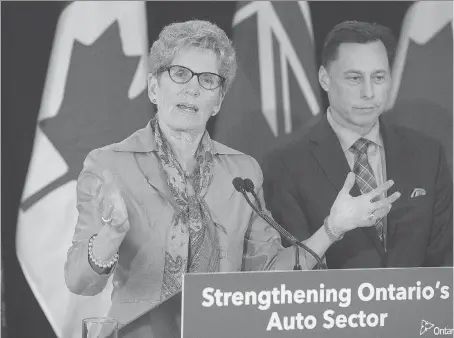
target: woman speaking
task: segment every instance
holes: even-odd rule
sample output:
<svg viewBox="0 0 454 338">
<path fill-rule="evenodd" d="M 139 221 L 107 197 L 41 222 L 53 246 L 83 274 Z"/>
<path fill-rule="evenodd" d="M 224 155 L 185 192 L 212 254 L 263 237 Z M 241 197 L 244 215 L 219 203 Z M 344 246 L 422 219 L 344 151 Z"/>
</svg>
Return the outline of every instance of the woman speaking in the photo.
<svg viewBox="0 0 454 338">
<path fill-rule="evenodd" d="M 77 208 L 79 213 L 72 244 L 68 251 L 65 273 L 66 284 L 71 292 L 81 295 L 95 295 L 102 291 L 111 275 L 113 284 L 112 303 L 109 316 L 125 323 L 179 291 L 183 273 L 244 271 L 251 270 L 292 270 L 294 255 L 293 248 L 283 249 L 278 233 L 254 213 L 242 196 L 231 184 L 234 177 L 250 177 L 263 206 L 262 173 L 256 161 L 251 157 L 212 140 L 206 130 L 207 121 L 219 112 L 223 99 L 232 83 L 236 70 L 235 52 L 225 32 L 212 23 L 204 21 L 189 21 L 172 24 L 164 28 L 152 46 L 149 57 L 148 96 L 157 108 L 157 113 L 146 126 L 121 142 L 91 151 L 85 161 L 77 183 Z M 374 221 L 367 218 L 373 209 L 377 218 L 388 214 L 394 195 L 375 203 L 369 201 L 390 187 L 393 182 L 388 182 L 367 195 L 354 198 L 347 194 L 354 183 L 354 175 L 350 173 L 323 226 L 304 243 L 320 256 L 347 231 L 360 226 L 372 226 Z M 311 269 L 317 261 L 301 252 L 302 269 Z"/>
</svg>

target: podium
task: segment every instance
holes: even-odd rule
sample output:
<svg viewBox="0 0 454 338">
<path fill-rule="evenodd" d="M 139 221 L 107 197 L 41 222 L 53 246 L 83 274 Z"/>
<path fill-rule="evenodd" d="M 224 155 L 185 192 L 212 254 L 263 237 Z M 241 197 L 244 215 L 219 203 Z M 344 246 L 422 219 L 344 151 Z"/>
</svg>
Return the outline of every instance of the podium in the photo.
<svg viewBox="0 0 454 338">
<path fill-rule="evenodd" d="M 260 272 L 246 272 L 211 274 L 186 274 L 183 281 L 182 338 L 282 338 L 299 338 L 303 337 L 324 338 L 382 338 L 395 337 L 404 338 L 450 336 L 454 333 L 453 322 L 453 268 L 389 268 L 384 269 L 321 270 Z"/>
<path fill-rule="evenodd" d="M 139 316 L 120 328 L 118 334 L 118 338 L 181 338 L 181 318 L 182 296 L 181 292 L 178 292 L 166 300 Z"/>
<path fill-rule="evenodd" d="M 233 337 L 240 338 L 258 337 L 265 338 L 297 338 L 304 336 L 319 338 L 369 338 L 388 337 L 413 338 L 421 335 L 432 336 L 445 336 L 454 334 L 453 320 L 454 316 L 452 305 L 454 272 L 451 268 L 411 268 L 295 271 L 211 273 L 185 274 L 183 280 L 184 295 L 180 292 L 130 321 L 119 330 L 119 337 L 124 338 L 229 338 Z"/>
</svg>

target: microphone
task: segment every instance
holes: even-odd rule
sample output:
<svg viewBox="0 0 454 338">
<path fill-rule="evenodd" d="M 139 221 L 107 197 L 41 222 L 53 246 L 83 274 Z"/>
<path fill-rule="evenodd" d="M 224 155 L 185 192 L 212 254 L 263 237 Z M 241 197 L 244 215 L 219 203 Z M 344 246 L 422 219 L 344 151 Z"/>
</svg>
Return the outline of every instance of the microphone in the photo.
<svg viewBox="0 0 454 338">
<path fill-rule="evenodd" d="M 301 270 L 301 266 L 299 264 L 299 254 L 298 247 L 301 247 L 308 252 L 314 257 L 317 262 L 317 269 L 327 269 L 326 265 L 322 262 L 321 258 L 312 250 L 304 244 L 300 242 L 292 235 L 280 225 L 267 215 L 260 210 L 256 208 L 247 196 L 246 192 L 249 192 L 253 195 L 256 202 L 261 210 L 261 204 L 255 192 L 253 182 L 248 178 L 244 180 L 239 177 L 233 179 L 232 183 L 236 190 L 240 192 L 245 198 L 247 202 L 256 213 L 290 242 L 295 248 L 295 263 L 294 270 Z"/>
<path fill-rule="evenodd" d="M 243 180 L 244 182 L 244 187 L 246 191 L 252 194 L 254 198 L 259 210 L 262 212 L 262 208 L 261 203 L 255 191 L 254 185 L 251 179 L 247 178 Z M 269 218 L 265 213 L 261 213 L 263 217 L 265 217 L 267 222 L 271 225 L 282 235 L 287 239 L 292 236 L 283 228 L 271 218 Z M 299 260 L 299 246 L 293 241 L 291 241 L 295 251 L 295 264 L 293 270 L 302 270 Z M 247 199 L 247 196 L 244 197 Z"/>
<path fill-rule="evenodd" d="M 243 179 L 239 177 L 235 177 L 232 182 L 233 185 L 236 190 L 243 194 L 245 193 L 245 184 Z"/>
<path fill-rule="evenodd" d="M 262 208 L 260 200 L 259 201 L 258 197 L 255 192 L 254 185 L 251 179 L 247 178 L 245 179 L 244 180 L 244 186 L 246 191 L 252 194 L 255 200 L 259 210 L 262 211 Z"/>
</svg>

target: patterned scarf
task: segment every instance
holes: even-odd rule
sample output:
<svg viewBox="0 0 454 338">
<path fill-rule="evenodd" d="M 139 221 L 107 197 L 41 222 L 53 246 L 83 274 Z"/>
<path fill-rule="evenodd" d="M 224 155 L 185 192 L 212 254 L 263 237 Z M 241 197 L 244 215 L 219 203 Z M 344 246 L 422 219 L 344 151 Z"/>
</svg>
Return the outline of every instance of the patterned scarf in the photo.
<svg viewBox="0 0 454 338">
<path fill-rule="evenodd" d="M 154 133 L 157 146 L 157 152 L 162 168 L 166 174 L 168 185 L 174 199 L 175 212 L 168 233 L 166 248 L 163 284 L 161 298 L 164 299 L 181 289 L 182 275 L 186 272 L 215 272 L 219 271 L 220 254 L 219 237 L 204 197 L 212 180 L 213 172 L 213 157 L 211 140 L 207 132 L 203 135 L 195 155 L 197 163 L 192 175 L 187 175 L 177 160 L 169 144 L 163 135 L 158 123 L 157 116 L 151 120 L 151 126 Z M 193 195 L 188 194 L 188 181 L 192 178 Z"/>
</svg>

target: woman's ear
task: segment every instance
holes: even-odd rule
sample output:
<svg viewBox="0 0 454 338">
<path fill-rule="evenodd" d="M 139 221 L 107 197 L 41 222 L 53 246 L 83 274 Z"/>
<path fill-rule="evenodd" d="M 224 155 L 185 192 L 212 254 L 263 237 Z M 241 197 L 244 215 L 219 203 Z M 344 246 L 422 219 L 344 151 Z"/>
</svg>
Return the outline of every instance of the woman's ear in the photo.
<svg viewBox="0 0 454 338">
<path fill-rule="evenodd" d="M 148 85 L 148 96 L 151 102 L 155 104 L 157 103 L 157 97 L 158 81 L 156 77 L 151 73 L 148 73 L 147 83 Z"/>
<path fill-rule="evenodd" d="M 327 70 L 324 66 L 320 66 L 318 74 L 319 82 L 322 88 L 327 92 L 329 91 L 330 83 L 330 78 Z"/>
<path fill-rule="evenodd" d="M 221 107 L 223 100 L 225 96 L 225 92 L 222 90 L 220 90 L 218 102 L 216 106 L 215 106 L 211 115 L 212 116 L 213 116 L 217 115 Z"/>
</svg>

